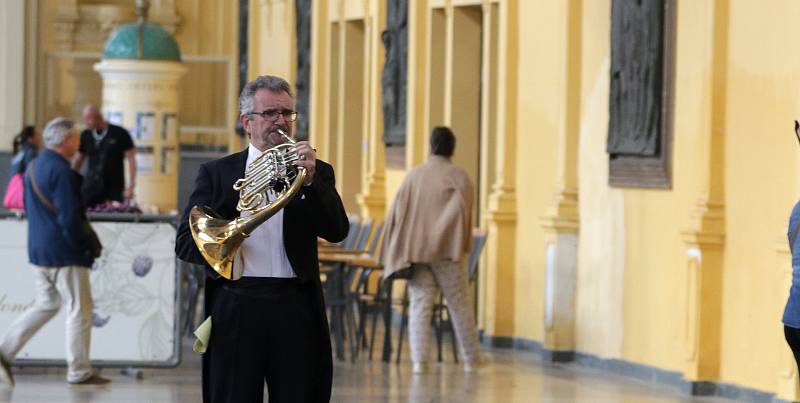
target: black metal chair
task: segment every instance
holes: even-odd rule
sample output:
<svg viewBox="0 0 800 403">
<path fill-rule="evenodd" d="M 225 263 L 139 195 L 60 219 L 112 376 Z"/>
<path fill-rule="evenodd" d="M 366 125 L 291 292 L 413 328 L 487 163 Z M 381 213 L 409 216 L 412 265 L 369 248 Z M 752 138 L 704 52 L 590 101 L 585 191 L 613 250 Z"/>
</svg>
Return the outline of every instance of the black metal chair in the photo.
<svg viewBox="0 0 800 403">
<path fill-rule="evenodd" d="M 377 291 L 375 295 L 375 308 L 371 326 L 371 332 L 369 344 L 369 360 L 372 360 L 372 356 L 374 348 L 377 323 L 377 317 L 381 316 L 384 327 L 384 335 L 382 357 L 382 361 L 389 362 L 391 358 L 392 316 L 392 307 L 400 301 L 393 298 L 394 281 L 399 280 L 406 280 L 403 276 L 407 273 L 402 271 L 395 273 L 387 278 L 379 278 L 377 285 Z"/>
<path fill-rule="evenodd" d="M 329 309 L 329 313 L 331 331 L 335 344 L 337 358 L 344 359 L 344 341 L 347 337 L 347 333 L 353 326 L 348 326 L 347 322 L 350 321 L 348 310 L 349 299 L 347 289 L 346 268 L 344 263 L 338 262 L 327 262 L 323 260 L 321 262 L 321 274 L 326 277 L 324 288 L 327 308 Z M 364 249 L 366 246 L 372 232 L 373 222 L 368 218 L 363 221 L 353 246 L 356 249 Z"/>
<path fill-rule="evenodd" d="M 348 214 L 349 228 L 347 237 L 344 240 L 337 244 L 338 245 L 344 248 L 352 248 L 355 244 L 356 240 L 358 239 L 361 219 L 358 215 L 352 214 Z"/>
<path fill-rule="evenodd" d="M 367 346 L 365 330 L 368 312 L 378 310 L 375 306 L 376 293 L 370 293 L 370 278 L 380 267 L 377 261 L 383 234 L 383 222 L 379 222 L 375 227 L 365 254 L 346 264 L 344 271 L 348 288 L 346 290 L 349 301 L 349 315 L 353 318 L 352 322 L 354 331 L 351 346 L 353 350 L 353 359 L 357 356 L 360 349 Z M 370 262 L 367 264 L 357 262 L 361 260 Z"/>
<path fill-rule="evenodd" d="M 344 240 L 337 244 L 331 244 L 344 249 L 354 248 L 359 240 L 361 233 L 361 218 L 356 215 L 348 213 L 349 228 L 347 237 Z M 320 269 L 320 278 L 324 290 L 327 281 L 328 275 L 332 267 L 324 262 L 321 262 Z M 370 225 L 368 218 L 364 223 Z"/>
<path fill-rule="evenodd" d="M 196 318 L 196 314 L 199 297 L 205 283 L 205 270 L 204 266 L 186 262 L 178 259 L 177 261 L 181 268 L 186 288 L 186 299 L 185 314 L 183 326 L 183 333 L 188 336 L 192 336 L 194 331 L 198 325 Z"/>
<path fill-rule="evenodd" d="M 336 299 L 332 302 L 339 312 L 337 312 L 339 328 L 342 339 L 348 340 L 351 353 L 351 361 L 355 361 L 360 350 L 359 346 L 365 338 L 360 330 L 363 326 L 364 316 L 360 306 L 364 280 L 377 266 L 377 260 L 373 258 L 380 245 L 383 223 L 379 221 L 370 234 L 363 230 L 357 249 L 365 251 L 364 253 L 333 255 L 338 259 L 336 273 Z"/>
</svg>

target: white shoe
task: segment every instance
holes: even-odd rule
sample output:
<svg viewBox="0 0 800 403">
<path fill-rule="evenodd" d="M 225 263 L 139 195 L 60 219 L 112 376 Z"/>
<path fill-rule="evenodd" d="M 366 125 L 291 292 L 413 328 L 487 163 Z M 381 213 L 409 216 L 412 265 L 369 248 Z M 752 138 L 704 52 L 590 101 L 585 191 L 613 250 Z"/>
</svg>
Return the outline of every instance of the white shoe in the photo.
<svg viewBox="0 0 800 403">
<path fill-rule="evenodd" d="M 0 354 L 0 382 L 6 383 L 12 388 L 16 385 L 10 368 L 10 364 L 8 362 L 2 354 Z"/>
<path fill-rule="evenodd" d="M 428 367 L 427 363 L 414 362 L 412 366 L 412 373 L 415 374 L 423 374 L 428 372 Z"/>
<path fill-rule="evenodd" d="M 110 379 L 104 378 L 96 372 L 92 371 L 89 375 L 81 379 L 73 381 L 67 381 L 71 385 L 104 385 L 110 383 Z"/>
</svg>

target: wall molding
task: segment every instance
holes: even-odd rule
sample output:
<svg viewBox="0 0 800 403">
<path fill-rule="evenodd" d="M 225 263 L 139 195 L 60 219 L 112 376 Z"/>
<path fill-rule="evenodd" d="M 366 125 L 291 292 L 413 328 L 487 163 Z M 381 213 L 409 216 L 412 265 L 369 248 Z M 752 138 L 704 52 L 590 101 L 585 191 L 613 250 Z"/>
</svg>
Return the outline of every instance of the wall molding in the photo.
<svg viewBox="0 0 800 403">
<path fill-rule="evenodd" d="M 686 395 L 699 396 L 715 396 L 759 403 L 768 403 L 789 402 L 778 398 L 772 393 L 722 382 L 696 381 L 686 381 L 680 372 L 666 370 L 651 366 L 619 359 L 605 358 L 592 354 L 573 351 L 556 351 L 545 348 L 540 341 L 502 336 L 487 336 L 481 330 L 480 337 L 481 343 L 484 347 L 506 349 L 531 352 L 541 356 L 542 360 L 549 363 L 572 363 L 642 381 L 668 385 L 676 388 Z"/>
</svg>

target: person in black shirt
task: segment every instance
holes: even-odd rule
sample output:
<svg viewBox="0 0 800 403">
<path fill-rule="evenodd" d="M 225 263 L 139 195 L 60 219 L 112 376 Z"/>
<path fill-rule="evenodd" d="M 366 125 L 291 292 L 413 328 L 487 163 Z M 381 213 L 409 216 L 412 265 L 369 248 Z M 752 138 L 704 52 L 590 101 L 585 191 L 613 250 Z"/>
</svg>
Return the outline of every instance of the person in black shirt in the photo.
<svg viewBox="0 0 800 403">
<path fill-rule="evenodd" d="M 88 167 L 82 187 L 82 192 L 87 206 L 92 206 L 110 201 L 127 201 L 133 198 L 136 179 L 136 170 L 135 149 L 130 134 L 126 129 L 106 122 L 97 107 L 93 105 L 86 105 L 83 111 L 83 118 L 86 128 L 81 134 L 79 151 L 72 167 L 77 170 L 82 166 L 84 159 L 88 156 Z M 123 159 L 128 160 L 129 176 L 129 184 L 125 187 Z"/>
</svg>

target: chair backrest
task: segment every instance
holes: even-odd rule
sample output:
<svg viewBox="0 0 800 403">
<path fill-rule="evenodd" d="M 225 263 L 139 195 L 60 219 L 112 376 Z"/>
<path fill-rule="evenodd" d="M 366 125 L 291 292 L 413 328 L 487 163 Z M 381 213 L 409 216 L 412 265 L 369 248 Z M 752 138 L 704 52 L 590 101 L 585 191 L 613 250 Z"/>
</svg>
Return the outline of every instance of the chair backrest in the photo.
<svg viewBox="0 0 800 403">
<path fill-rule="evenodd" d="M 349 229 L 347 237 L 339 245 L 344 248 L 353 248 L 355 244 L 359 234 L 360 224 L 360 220 L 359 216 L 355 215 L 348 214 L 349 224 Z"/>
<path fill-rule="evenodd" d="M 359 231 L 359 235 L 357 240 L 355 241 L 355 245 L 354 249 L 364 250 L 367 246 L 367 243 L 370 238 L 370 235 L 372 231 L 373 223 L 370 218 L 365 218 L 361 226 L 361 230 Z"/>
<path fill-rule="evenodd" d="M 379 247 L 382 240 L 382 234 L 384 223 L 385 222 L 381 221 L 376 226 L 371 239 L 368 249 L 368 253 L 374 256 Z"/>
<path fill-rule="evenodd" d="M 480 256 L 485 245 L 487 236 L 486 232 L 481 230 L 477 230 L 473 232 L 472 246 L 469 257 L 468 264 L 469 281 L 472 282 L 477 278 L 478 264 Z"/>
</svg>

